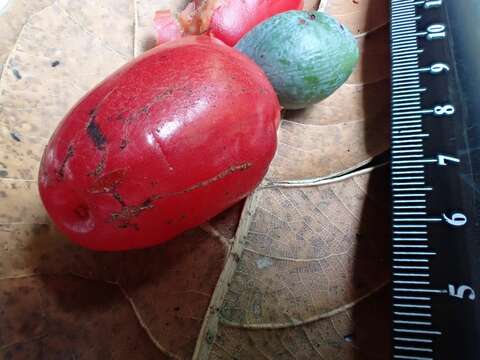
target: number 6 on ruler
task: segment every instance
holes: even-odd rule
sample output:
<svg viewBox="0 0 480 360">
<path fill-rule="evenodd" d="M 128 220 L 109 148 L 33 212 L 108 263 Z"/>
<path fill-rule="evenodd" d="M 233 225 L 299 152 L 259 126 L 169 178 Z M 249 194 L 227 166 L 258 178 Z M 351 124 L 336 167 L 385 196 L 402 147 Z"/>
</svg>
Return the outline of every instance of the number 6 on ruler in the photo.
<svg viewBox="0 0 480 360">
<path fill-rule="evenodd" d="M 466 224 L 467 222 L 467 218 L 464 214 L 460 213 L 453 213 L 451 217 L 449 218 L 444 212 L 442 215 L 445 221 L 449 224 L 455 226 L 462 226 Z"/>
<path fill-rule="evenodd" d="M 468 297 L 468 299 L 473 300 L 475 300 L 475 294 L 474 290 L 470 287 L 465 285 L 460 286 L 456 289 L 454 285 L 449 284 L 448 287 L 448 292 L 450 296 L 457 297 L 463 299 L 465 295 L 465 292 L 469 292 Z"/>
</svg>

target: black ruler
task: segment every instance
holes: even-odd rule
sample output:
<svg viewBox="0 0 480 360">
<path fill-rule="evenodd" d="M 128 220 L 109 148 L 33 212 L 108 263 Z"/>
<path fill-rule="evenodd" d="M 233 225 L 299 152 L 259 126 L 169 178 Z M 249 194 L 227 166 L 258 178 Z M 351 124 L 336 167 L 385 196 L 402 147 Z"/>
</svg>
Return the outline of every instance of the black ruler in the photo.
<svg viewBox="0 0 480 360">
<path fill-rule="evenodd" d="M 461 360 L 480 359 L 480 0 L 391 0 L 392 116 L 391 158 L 392 198 L 393 206 L 392 244 L 393 359 L 436 359 Z"/>
</svg>

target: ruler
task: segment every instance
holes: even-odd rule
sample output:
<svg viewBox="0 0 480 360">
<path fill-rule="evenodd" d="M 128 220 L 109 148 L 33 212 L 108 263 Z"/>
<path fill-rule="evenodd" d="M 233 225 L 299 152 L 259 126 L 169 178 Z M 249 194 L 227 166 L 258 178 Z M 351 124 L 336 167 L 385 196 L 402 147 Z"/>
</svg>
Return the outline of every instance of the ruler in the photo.
<svg viewBox="0 0 480 360">
<path fill-rule="evenodd" d="M 391 0 L 391 84 L 392 88 L 391 123 L 391 177 L 393 212 L 392 221 L 392 323 L 392 358 L 397 359 L 438 359 L 459 360 L 480 359 L 480 0 Z"/>
</svg>

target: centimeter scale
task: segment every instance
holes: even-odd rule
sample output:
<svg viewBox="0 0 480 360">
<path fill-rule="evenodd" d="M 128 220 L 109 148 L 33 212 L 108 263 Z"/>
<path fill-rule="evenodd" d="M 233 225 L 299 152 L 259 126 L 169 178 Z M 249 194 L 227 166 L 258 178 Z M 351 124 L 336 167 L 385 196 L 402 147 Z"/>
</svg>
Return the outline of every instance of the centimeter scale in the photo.
<svg viewBox="0 0 480 360">
<path fill-rule="evenodd" d="M 393 308 L 392 327 L 393 345 L 392 358 L 397 359 L 436 359 L 461 360 L 480 359 L 480 0 L 391 0 L 392 118 L 391 153 L 391 174 L 393 211 L 392 226 Z"/>
</svg>

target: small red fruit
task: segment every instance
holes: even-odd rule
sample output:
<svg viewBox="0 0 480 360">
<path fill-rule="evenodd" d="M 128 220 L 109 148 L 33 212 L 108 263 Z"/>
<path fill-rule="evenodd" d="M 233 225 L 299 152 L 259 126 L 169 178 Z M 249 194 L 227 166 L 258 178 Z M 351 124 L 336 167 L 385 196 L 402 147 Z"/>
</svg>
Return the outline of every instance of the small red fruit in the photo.
<svg viewBox="0 0 480 360">
<path fill-rule="evenodd" d="M 229 46 L 234 46 L 240 39 L 245 34 L 249 31 L 256 25 L 269 18 L 280 13 L 291 10 L 299 10 L 303 8 L 303 0 L 195 0 L 190 2 L 187 6 L 179 15 L 177 20 L 170 11 L 158 11 L 154 20 L 155 27 L 157 31 L 157 42 L 159 44 L 187 35 L 208 33 L 221 40 Z"/>
</svg>

